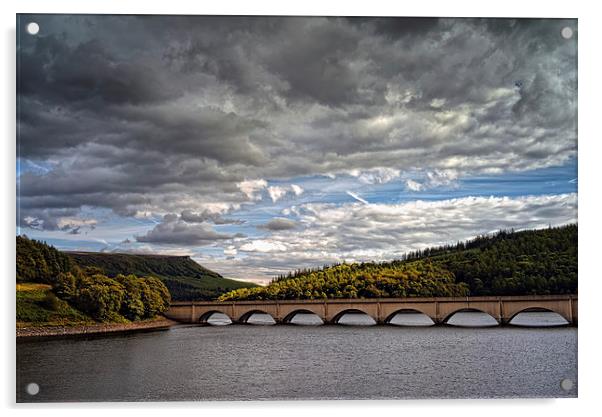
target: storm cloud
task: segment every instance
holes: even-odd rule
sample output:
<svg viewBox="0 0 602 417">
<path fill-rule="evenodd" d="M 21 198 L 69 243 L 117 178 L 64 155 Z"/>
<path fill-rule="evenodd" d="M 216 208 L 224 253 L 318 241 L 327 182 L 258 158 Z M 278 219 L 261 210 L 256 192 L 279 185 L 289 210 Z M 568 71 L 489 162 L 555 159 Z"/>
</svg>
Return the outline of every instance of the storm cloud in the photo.
<svg viewBox="0 0 602 417">
<path fill-rule="evenodd" d="M 295 229 L 299 224 L 295 221 L 290 219 L 275 217 L 265 224 L 258 226 L 260 229 L 271 230 L 271 231 L 290 230 Z"/>
<path fill-rule="evenodd" d="M 164 16 L 20 15 L 20 22 L 37 21 L 41 29 L 37 36 L 29 36 L 21 23 L 18 35 L 18 225 L 26 229 L 79 233 L 102 224 L 89 216 L 94 209 L 136 222 L 154 219 L 143 233 L 131 234 L 132 242 L 188 247 L 223 244 L 229 252 L 280 249 L 288 244 L 264 241 L 273 233 L 301 234 L 300 219 L 286 219 L 275 209 L 268 210 L 273 219 L 245 218 L 241 211 L 261 202 L 300 207 L 299 200 L 312 197 L 298 179 L 319 176 L 332 179 L 349 178 L 372 187 L 400 181 L 408 192 L 418 194 L 431 189 L 451 187 L 463 178 L 524 172 L 563 165 L 576 158 L 577 21 L 553 19 L 480 19 Z M 263 245 L 242 238 L 236 226 L 246 225 L 265 234 Z M 575 36 L 567 40 L 559 34 L 564 26 L 572 26 Z M 364 198 L 356 190 L 345 189 L 349 194 Z M 335 187 L 325 186 L 322 195 Z"/>
<path fill-rule="evenodd" d="M 205 223 L 197 224 L 190 224 L 182 220 L 176 215 L 166 215 L 161 223 L 157 224 L 154 228 L 145 234 L 140 236 L 136 236 L 136 240 L 139 242 L 164 244 L 189 245 L 200 245 L 209 243 L 218 240 L 224 240 L 233 238 L 233 235 L 221 234 L 217 232 L 209 225 Z"/>
</svg>

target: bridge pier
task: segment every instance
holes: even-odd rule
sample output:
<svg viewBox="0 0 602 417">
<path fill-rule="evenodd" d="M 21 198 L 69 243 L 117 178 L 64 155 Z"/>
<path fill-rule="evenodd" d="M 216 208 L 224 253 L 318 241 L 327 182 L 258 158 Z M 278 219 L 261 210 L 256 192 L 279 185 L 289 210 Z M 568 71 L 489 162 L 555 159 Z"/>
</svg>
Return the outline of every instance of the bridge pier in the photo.
<svg viewBox="0 0 602 417">
<path fill-rule="evenodd" d="M 420 298 L 416 297 L 372 299 L 287 300 L 265 300 L 226 302 L 196 301 L 192 302 L 173 302 L 165 316 L 171 320 L 205 325 L 208 318 L 214 313 L 222 313 L 229 317 L 233 324 L 244 324 L 253 313 L 265 313 L 270 315 L 277 324 L 289 324 L 294 315 L 302 312 L 315 314 L 327 325 L 336 324 L 339 317 L 347 312 L 362 312 L 373 318 L 379 326 L 387 323 L 396 314 L 408 311 L 422 313 L 431 318 L 436 326 L 446 325 L 447 318 L 460 311 L 479 311 L 487 313 L 502 326 L 508 325 L 511 319 L 521 312 L 534 310 L 555 312 L 565 318 L 570 325 L 577 326 L 577 295 L 532 295 L 530 296 L 490 296 L 468 297 L 438 297 Z"/>
</svg>

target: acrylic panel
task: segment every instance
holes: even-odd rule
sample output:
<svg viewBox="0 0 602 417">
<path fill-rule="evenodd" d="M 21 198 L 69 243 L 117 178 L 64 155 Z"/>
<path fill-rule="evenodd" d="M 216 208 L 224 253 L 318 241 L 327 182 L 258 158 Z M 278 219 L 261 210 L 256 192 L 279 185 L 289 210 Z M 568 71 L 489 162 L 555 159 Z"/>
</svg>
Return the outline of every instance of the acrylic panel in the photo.
<svg viewBox="0 0 602 417">
<path fill-rule="evenodd" d="M 577 397 L 577 29 L 577 19 L 360 17 L 19 14 L 17 18 L 17 76 L 16 397 L 18 402 L 388 399 Z"/>
</svg>

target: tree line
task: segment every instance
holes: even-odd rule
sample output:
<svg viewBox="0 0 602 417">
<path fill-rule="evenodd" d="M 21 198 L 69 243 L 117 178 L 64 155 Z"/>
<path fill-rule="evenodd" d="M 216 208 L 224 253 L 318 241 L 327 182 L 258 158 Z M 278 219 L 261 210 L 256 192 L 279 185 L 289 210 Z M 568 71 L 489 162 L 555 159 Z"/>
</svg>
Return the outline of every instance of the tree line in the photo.
<svg viewBox="0 0 602 417">
<path fill-rule="evenodd" d="M 560 227 L 525 231 L 504 230 L 492 235 L 482 235 L 467 241 L 409 252 L 393 262 L 343 264 L 298 270 L 278 277 L 265 287 L 235 290 L 221 296 L 221 300 L 352 298 L 432 296 L 560 294 L 577 293 L 577 224 Z"/>
<path fill-rule="evenodd" d="M 100 268 L 108 277 L 115 277 L 124 273 L 142 276 L 153 276 L 159 278 L 168 288 L 173 300 L 214 300 L 220 295 L 228 291 L 245 286 L 256 286 L 253 284 L 227 279 L 197 263 L 188 256 L 177 256 L 137 254 L 84 252 L 64 252 L 71 261 L 81 268 L 93 267 Z"/>
<path fill-rule="evenodd" d="M 469 289 L 465 283 L 456 283 L 453 274 L 435 263 L 428 261 L 420 261 L 411 263 L 395 264 L 381 264 L 375 263 L 353 264 L 341 264 L 322 269 L 317 271 L 313 270 L 291 278 L 276 280 L 266 287 L 244 288 L 232 291 L 219 297 L 220 301 L 237 300 L 311 299 L 350 298 L 399 297 L 464 296 L 468 295 Z"/>
<path fill-rule="evenodd" d="M 18 282 L 37 282 L 51 284 L 60 273 L 66 272 L 72 269 L 73 265 L 69 257 L 64 254 L 53 247 L 42 242 L 22 236 L 16 236 L 16 278 Z"/>
<path fill-rule="evenodd" d="M 58 297 L 68 302 L 79 310 L 100 321 L 120 321 L 121 317 L 134 321 L 151 318 L 167 310 L 171 299 L 169 292 L 165 286 L 158 278 L 152 277 L 139 278 L 135 275 L 119 275 L 114 278 L 110 278 L 98 271 L 77 268 L 72 271 L 59 274 L 53 286 L 53 290 Z"/>
<path fill-rule="evenodd" d="M 126 275 L 120 274 L 111 278 L 105 275 L 102 269 L 93 267 L 81 268 L 70 261 L 68 257 L 48 244 L 21 236 L 17 236 L 17 282 L 34 282 L 50 284 L 55 295 L 96 320 L 106 322 L 129 320 L 133 321 L 153 317 L 169 308 L 171 297 L 167 288 L 157 277 L 139 277 L 133 274 Z"/>
</svg>

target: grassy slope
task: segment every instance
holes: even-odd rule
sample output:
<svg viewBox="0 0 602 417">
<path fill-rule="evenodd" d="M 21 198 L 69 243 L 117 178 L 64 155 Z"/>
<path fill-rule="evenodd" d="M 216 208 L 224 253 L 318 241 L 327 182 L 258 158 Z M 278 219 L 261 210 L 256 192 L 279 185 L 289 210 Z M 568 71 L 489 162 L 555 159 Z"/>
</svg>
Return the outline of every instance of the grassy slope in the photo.
<svg viewBox="0 0 602 417">
<path fill-rule="evenodd" d="M 48 294 L 51 294 L 51 285 L 32 283 L 20 283 L 16 285 L 16 319 L 18 328 L 26 327 L 51 326 L 70 326 L 96 323 L 92 319 L 74 308 L 64 301 L 58 300 L 55 309 L 49 308 L 48 303 L 44 301 Z"/>
<path fill-rule="evenodd" d="M 240 288 L 257 286 L 252 283 L 226 279 L 219 274 L 206 268 L 195 262 L 187 256 L 146 255 L 85 252 L 64 252 L 77 264 L 82 267 L 97 267 L 103 270 L 107 275 L 112 276 L 120 274 L 135 274 L 139 276 L 153 275 L 161 279 L 170 290 L 173 300 L 202 299 L 213 299 L 225 292 Z"/>
</svg>

